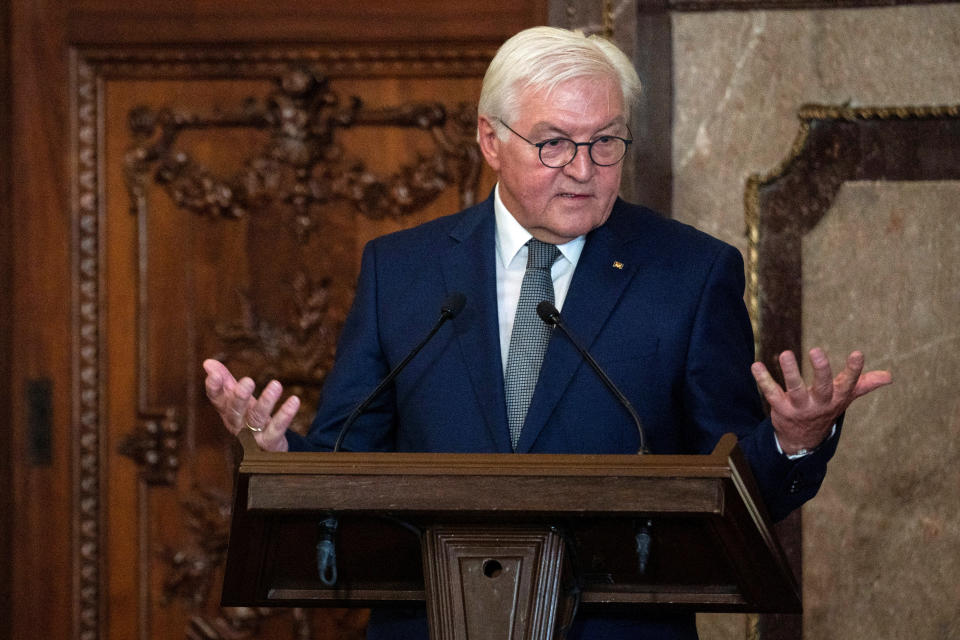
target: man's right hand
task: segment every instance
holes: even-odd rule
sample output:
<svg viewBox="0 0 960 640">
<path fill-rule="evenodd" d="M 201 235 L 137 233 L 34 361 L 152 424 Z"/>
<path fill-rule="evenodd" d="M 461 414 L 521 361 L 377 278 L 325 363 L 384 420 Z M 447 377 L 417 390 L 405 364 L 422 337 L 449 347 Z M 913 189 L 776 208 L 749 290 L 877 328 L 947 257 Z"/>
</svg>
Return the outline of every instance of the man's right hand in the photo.
<svg viewBox="0 0 960 640">
<path fill-rule="evenodd" d="M 235 436 L 244 428 L 254 431 L 255 440 L 262 449 L 269 451 L 286 451 L 289 445 L 284 435 L 301 405 L 298 396 L 290 396 L 274 413 L 274 407 L 284 391 L 276 379 L 269 383 L 258 398 L 254 397 L 255 384 L 251 378 L 245 377 L 238 381 L 222 363 L 213 359 L 207 359 L 202 363 L 207 375 L 205 381 L 206 394 L 218 412 L 226 428 Z"/>
</svg>

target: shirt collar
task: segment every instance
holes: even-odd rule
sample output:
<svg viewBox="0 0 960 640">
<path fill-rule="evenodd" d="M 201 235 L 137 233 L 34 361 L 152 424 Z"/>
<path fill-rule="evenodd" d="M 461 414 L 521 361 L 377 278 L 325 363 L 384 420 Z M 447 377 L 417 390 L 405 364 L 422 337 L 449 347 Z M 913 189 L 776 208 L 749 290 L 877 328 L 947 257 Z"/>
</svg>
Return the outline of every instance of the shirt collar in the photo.
<svg viewBox="0 0 960 640">
<path fill-rule="evenodd" d="M 496 230 L 496 249 L 500 263 L 504 268 L 508 267 L 517 254 L 533 236 L 517 221 L 504 204 L 500 196 L 498 183 L 494 190 L 494 207 Z M 574 266 L 577 264 L 585 242 L 585 236 L 580 236 L 564 244 L 557 245 L 563 257 Z"/>
</svg>

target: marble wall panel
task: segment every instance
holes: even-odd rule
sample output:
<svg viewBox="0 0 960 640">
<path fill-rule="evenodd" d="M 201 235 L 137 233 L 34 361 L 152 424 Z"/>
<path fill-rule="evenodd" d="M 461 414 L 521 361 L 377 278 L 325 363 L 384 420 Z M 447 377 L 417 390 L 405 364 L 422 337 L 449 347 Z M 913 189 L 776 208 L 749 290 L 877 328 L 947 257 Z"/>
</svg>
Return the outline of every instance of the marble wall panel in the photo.
<svg viewBox="0 0 960 640">
<path fill-rule="evenodd" d="M 871 366 L 891 366 L 900 383 L 854 406 L 844 440 L 822 495 L 805 508 L 805 638 L 943 638 L 960 636 L 956 613 L 960 608 L 956 561 L 921 560 L 924 551 L 958 549 L 956 532 L 958 477 L 947 472 L 959 439 L 957 402 L 921 383 L 938 381 L 960 362 L 945 318 L 956 317 L 958 287 L 948 279 L 959 254 L 956 237 L 957 191 L 955 185 L 916 184 L 846 189 L 815 235 L 805 241 L 804 260 L 824 262 L 803 266 L 811 288 L 804 304 L 806 345 L 825 344 L 838 359 L 850 348 L 864 348 Z M 748 175 L 768 173 L 786 158 L 798 130 L 796 114 L 802 104 L 903 105 L 960 104 L 960 4 L 843 10 L 673 13 L 672 23 L 674 43 L 673 214 L 745 250 L 743 193 Z M 701 616 L 699 623 L 703 640 L 743 638 L 751 621 L 740 616 Z M 887 216 L 862 226 L 842 222 L 840 211 L 875 211 L 863 202 L 872 200 Z M 905 472 L 888 470 L 898 446 L 913 450 Z M 933 228 L 914 220 L 909 212 L 922 212 Z M 924 497 L 905 512 L 905 497 Z M 891 246 L 891 236 L 912 249 Z M 925 290 L 909 289 L 920 277 Z M 892 432 L 904 438 L 893 447 Z"/>
<path fill-rule="evenodd" d="M 960 331 L 960 182 L 846 183 L 822 222 L 804 240 L 803 335 L 821 337 L 835 368 L 841 367 L 844 354 L 855 347 L 874 354 L 871 365 L 895 371 L 896 385 L 858 401 L 849 413 L 842 441 L 819 496 L 804 507 L 804 565 L 805 637 L 823 639 L 911 638 L 921 640 L 960 637 L 960 465 L 955 464 L 960 451 Z"/>
<path fill-rule="evenodd" d="M 805 103 L 868 105 L 919 105 L 960 104 L 960 3 L 885 8 L 796 11 L 703 12 L 672 13 L 675 100 L 673 142 L 674 193 L 673 204 L 674 217 L 689 222 L 745 250 L 742 194 L 747 176 L 768 173 L 786 157 L 797 131 L 796 112 Z"/>
</svg>

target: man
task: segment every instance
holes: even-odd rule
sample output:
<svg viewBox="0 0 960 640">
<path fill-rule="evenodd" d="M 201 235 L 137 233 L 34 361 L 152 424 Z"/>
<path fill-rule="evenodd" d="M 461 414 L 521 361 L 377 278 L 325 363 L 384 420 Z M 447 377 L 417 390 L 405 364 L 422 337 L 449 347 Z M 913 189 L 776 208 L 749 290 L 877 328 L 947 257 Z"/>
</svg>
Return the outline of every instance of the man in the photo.
<svg viewBox="0 0 960 640">
<path fill-rule="evenodd" d="M 582 340 L 640 413 L 651 453 L 709 453 L 723 433 L 736 432 L 772 515 L 780 519 L 816 493 L 838 441 L 842 414 L 853 399 L 891 381 L 888 372 L 862 373 L 863 355 L 855 351 L 835 379 L 823 350 L 812 350 L 813 384 L 806 387 L 792 352 L 780 356 L 786 390 L 777 385 L 761 363 L 753 363 L 753 339 L 743 302 L 743 263 L 737 250 L 695 230 L 618 199 L 623 157 L 632 138 L 626 122 L 640 84 L 629 60 L 609 42 L 562 30 L 542 27 L 520 32 L 503 45 L 487 71 L 478 111 L 478 142 L 499 181 L 489 200 L 457 214 L 375 240 L 365 250 L 354 305 L 341 334 L 336 363 L 328 376 L 322 404 L 307 438 L 286 430 L 300 403 L 294 396 L 275 409 L 283 391 L 275 380 L 256 398 L 250 378 L 237 381 L 218 361 L 205 361 L 207 393 L 231 433 L 252 428 L 261 447 L 274 451 L 331 448 L 346 417 L 431 327 L 440 304 L 452 291 L 466 294 L 466 307 L 426 347 L 354 425 L 345 440 L 345 449 L 456 452 L 630 453 L 638 450 L 639 436 L 632 419 L 565 338 L 529 317 L 532 303 L 552 298 L 572 332 Z M 578 617 L 568 638 L 696 638 L 692 614 L 659 617 Z M 427 638 L 424 616 L 375 611 L 368 633 L 377 638 Z M 756 384 L 771 405 L 771 417 L 764 418 Z"/>
</svg>

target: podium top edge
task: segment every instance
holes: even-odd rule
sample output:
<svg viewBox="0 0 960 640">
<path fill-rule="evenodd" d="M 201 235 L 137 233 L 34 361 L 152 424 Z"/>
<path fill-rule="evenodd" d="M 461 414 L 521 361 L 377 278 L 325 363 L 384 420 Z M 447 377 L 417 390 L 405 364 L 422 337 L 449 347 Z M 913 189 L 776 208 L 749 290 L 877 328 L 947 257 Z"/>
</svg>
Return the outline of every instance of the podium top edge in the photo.
<svg viewBox="0 0 960 640">
<path fill-rule="evenodd" d="M 266 452 L 258 448 L 251 434 L 241 431 L 240 438 L 244 451 L 239 473 L 338 474 L 484 475 L 622 475 L 686 475 L 695 470 L 702 475 L 724 477 L 730 472 L 732 454 L 738 444 L 734 434 L 724 435 L 710 455 L 557 454 L 471 453 L 334 452 Z"/>
</svg>

